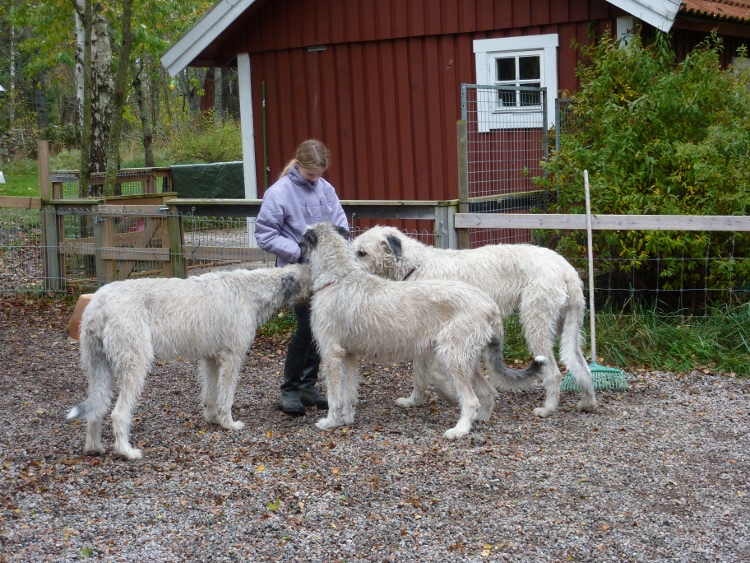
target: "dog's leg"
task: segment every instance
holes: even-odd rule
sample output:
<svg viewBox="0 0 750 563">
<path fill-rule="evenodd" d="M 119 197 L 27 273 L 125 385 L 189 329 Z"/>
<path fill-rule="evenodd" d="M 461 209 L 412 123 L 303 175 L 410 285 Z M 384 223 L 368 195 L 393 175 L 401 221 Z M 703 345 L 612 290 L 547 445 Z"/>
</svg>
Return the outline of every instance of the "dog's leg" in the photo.
<svg viewBox="0 0 750 563">
<path fill-rule="evenodd" d="M 573 373 L 581 393 L 581 397 L 576 409 L 583 412 L 593 412 L 598 407 L 590 369 L 582 352 L 581 330 L 580 326 L 583 319 L 583 307 L 571 302 L 566 311 L 561 323 L 560 338 L 560 355 L 568 370 Z"/>
<path fill-rule="evenodd" d="M 489 421 L 494 407 L 497 391 L 485 376 L 479 366 L 479 362 L 477 362 L 472 381 L 472 385 L 476 394 L 480 404 L 476 419 L 480 421 Z"/>
<path fill-rule="evenodd" d="M 117 380 L 121 385 L 120 392 L 111 416 L 113 424 L 113 432 L 115 440 L 114 454 L 129 460 L 139 459 L 143 456 L 140 450 L 132 447 L 130 443 L 130 428 L 133 411 L 142 392 L 150 362 L 139 356 L 125 363 L 126 367 L 118 370 Z"/>
<path fill-rule="evenodd" d="M 215 358 L 201 358 L 198 363 L 198 376 L 202 391 L 202 402 L 204 406 L 204 418 L 208 423 L 215 424 L 219 424 L 219 416 L 217 398 L 219 383 L 219 369 Z"/>
<path fill-rule="evenodd" d="M 545 356 L 547 360 L 543 367 L 542 381 L 546 393 L 544 406 L 535 408 L 533 412 L 538 417 L 545 418 L 553 414 L 558 407 L 562 380 L 562 374 L 555 359 L 553 347 L 557 322 L 560 312 L 558 308 L 551 309 L 550 296 L 548 295 L 540 299 L 523 301 L 519 317 L 522 324 L 527 345 L 534 357 Z"/>
<path fill-rule="evenodd" d="M 103 420 L 100 418 L 87 421 L 87 432 L 84 451 L 88 455 L 102 455 L 106 450 L 101 440 L 101 429 Z"/>
<path fill-rule="evenodd" d="M 355 416 L 358 399 L 359 373 L 359 360 L 357 356 L 349 354 L 342 359 L 342 385 L 344 396 L 343 396 L 341 416 L 341 423 L 347 425 L 353 424 Z"/>
<path fill-rule="evenodd" d="M 316 423 L 316 427 L 322 430 L 338 426 L 342 424 L 342 417 L 344 409 L 345 391 L 345 387 L 346 383 L 341 380 L 347 375 L 343 372 L 346 353 L 342 347 L 337 346 L 322 347 L 322 363 L 326 379 L 326 386 L 329 406 L 327 417 L 321 419 Z"/>
<path fill-rule="evenodd" d="M 244 423 L 240 421 L 233 421 L 232 414 L 232 410 L 234 395 L 239 374 L 245 355 L 244 351 L 242 355 L 229 351 L 224 351 L 219 354 L 217 361 L 219 371 L 217 397 L 218 423 L 224 428 L 230 430 L 239 430 L 244 428 Z"/>
<path fill-rule="evenodd" d="M 480 403 L 472 387 L 472 373 L 476 366 L 469 366 L 461 365 L 460 358 L 471 357 L 471 354 L 462 354 L 460 350 L 450 349 L 447 351 L 454 357 L 446 358 L 447 362 L 441 359 L 439 362 L 445 364 L 446 372 L 453 375 L 458 399 L 461 409 L 461 415 L 455 427 L 444 432 L 443 437 L 450 439 L 455 439 L 466 436 L 471 430 L 473 423 L 476 418 L 479 409 Z"/>
<path fill-rule="evenodd" d="M 410 397 L 403 397 L 396 400 L 397 405 L 405 408 L 424 405 L 425 400 L 425 392 L 430 376 L 430 372 L 434 367 L 434 362 L 431 358 L 429 361 L 424 357 L 413 358 L 412 376 L 413 388 Z"/>
</svg>

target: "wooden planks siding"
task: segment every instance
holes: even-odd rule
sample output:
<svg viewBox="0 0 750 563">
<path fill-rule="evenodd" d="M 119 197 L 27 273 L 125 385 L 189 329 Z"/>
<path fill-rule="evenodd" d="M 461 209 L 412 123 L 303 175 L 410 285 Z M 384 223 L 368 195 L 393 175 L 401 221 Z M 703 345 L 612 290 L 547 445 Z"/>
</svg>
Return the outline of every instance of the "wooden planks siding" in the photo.
<svg viewBox="0 0 750 563">
<path fill-rule="evenodd" d="M 609 17 L 601 26 L 612 24 L 619 11 L 603 0 L 349 0 L 279 0 L 264 3 L 228 42 L 234 51 L 251 53 L 256 132 L 256 160 L 262 164 L 264 142 L 268 150 L 268 182 L 272 184 L 300 141 L 311 136 L 322 139 L 333 151 L 332 166 L 327 175 L 343 199 L 452 199 L 457 197 L 456 122 L 460 117 L 460 83 L 475 83 L 474 39 L 555 33 L 559 34 L 558 65 L 559 89 L 573 90 L 576 86 L 575 72 L 576 56 L 570 45 L 572 38 L 585 43 L 590 17 Z M 265 108 L 266 130 L 259 127 L 263 120 L 262 85 L 266 92 Z M 263 168 L 260 164 L 258 184 L 264 191 Z M 308 51 L 313 46 L 325 47 L 318 51 Z"/>
</svg>

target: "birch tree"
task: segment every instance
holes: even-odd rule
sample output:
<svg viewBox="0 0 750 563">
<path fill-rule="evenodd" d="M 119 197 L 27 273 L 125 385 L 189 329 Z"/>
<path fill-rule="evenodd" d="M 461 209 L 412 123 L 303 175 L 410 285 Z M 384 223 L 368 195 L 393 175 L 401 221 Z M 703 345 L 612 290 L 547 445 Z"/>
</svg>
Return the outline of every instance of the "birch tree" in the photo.
<svg viewBox="0 0 750 563">
<path fill-rule="evenodd" d="M 130 63 L 130 57 L 133 41 L 133 35 L 131 26 L 132 8 L 132 0 L 123 0 L 122 25 L 122 42 L 120 50 L 115 83 L 114 102 L 112 109 L 112 126 L 110 137 L 108 141 L 108 148 L 104 187 L 104 197 L 115 196 L 117 175 L 119 167 L 119 149 L 123 118 Z"/>
</svg>

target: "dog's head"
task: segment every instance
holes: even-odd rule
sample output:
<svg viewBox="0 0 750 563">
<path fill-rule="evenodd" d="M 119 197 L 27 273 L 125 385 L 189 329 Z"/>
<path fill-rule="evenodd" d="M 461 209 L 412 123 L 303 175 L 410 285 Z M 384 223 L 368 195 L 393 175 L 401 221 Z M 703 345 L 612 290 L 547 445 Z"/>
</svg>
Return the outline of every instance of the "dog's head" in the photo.
<svg viewBox="0 0 750 563">
<path fill-rule="evenodd" d="M 285 302 L 288 301 L 297 294 L 300 288 L 299 280 L 296 276 L 292 275 L 287 275 L 282 278 L 281 283 L 282 283 L 283 299 Z"/>
<path fill-rule="evenodd" d="M 356 258 L 367 271 L 385 277 L 393 279 L 400 279 L 401 263 L 404 252 L 403 246 L 404 236 L 400 231 L 392 227 L 376 226 L 364 232 L 355 239 L 353 243 Z"/>
<path fill-rule="evenodd" d="M 308 227 L 303 234 L 299 243 L 300 251 L 300 262 L 307 260 L 310 253 L 318 246 L 321 236 L 325 236 L 326 232 L 331 230 L 339 234 L 346 241 L 350 241 L 350 233 L 348 229 L 328 222 L 322 222 Z"/>
<path fill-rule="evenodd" d="M 299 242 L 300 251 L 300 262 L 306 261 L 311 251 L 317 246 L 319 238 L 317 232 L 310 226 L 303 234 Z"/>
<path fill-rule="evenodd" d="M 311 277 L 310 266 L 305 264 L 294 264 L 283 267 L 287 273 L 281 280 L 283 296 L 285 302 L 300 302 L 309 299 L 311 291 Z"/>
</svg>

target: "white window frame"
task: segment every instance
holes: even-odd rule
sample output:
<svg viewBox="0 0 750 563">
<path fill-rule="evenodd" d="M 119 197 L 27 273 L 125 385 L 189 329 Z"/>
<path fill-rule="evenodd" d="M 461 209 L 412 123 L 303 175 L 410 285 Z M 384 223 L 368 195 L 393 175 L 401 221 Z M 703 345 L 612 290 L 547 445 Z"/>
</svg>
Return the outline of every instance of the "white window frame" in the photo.
<svg viewBox="0 0 750 563">
<path fill-rule="evenodd" d="M 536 55 L 540 56 L 540 86 L 547 88 L 547 101 L 548 127 L 553 127 L 555 123 L 554 101 L 557 97 L 557 50 L 559 43 L 558 34 L 547 34 L 542 35 L 476 40 L 473 43 L 476 67 L 477 85 L 496 85 L 496 58 Z M 524 114 L 521 108 L 508 108 L 497 107 L 491 112 L 479 112 L 478 117 L 479 132 L 488 132 L 492 130 L 523 127 L 536 128 L 543 126 L 542 114 L 538 108 L 528 108 L 530 113 Z M 479 88 L 477 92 L 477 103 L 479 108 L 494 106 L 496 97 L 493 91 Z M 512 118 L 507 114 L 512 113 Z"/>
</svg>

